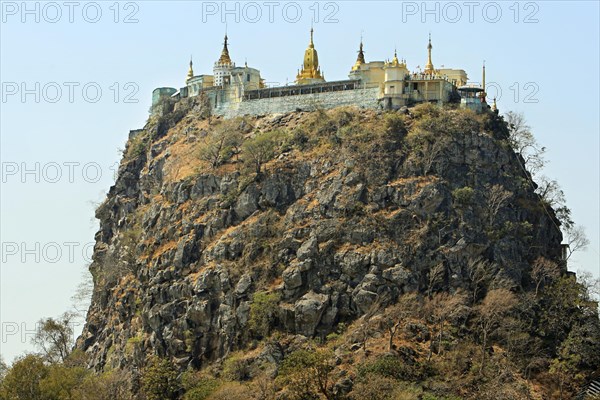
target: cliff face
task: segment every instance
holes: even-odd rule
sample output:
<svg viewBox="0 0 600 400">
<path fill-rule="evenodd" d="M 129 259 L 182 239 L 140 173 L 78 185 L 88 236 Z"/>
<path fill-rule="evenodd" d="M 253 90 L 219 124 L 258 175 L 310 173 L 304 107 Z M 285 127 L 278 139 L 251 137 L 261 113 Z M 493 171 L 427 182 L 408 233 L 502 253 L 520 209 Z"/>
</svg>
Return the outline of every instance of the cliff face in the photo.
<svg viewBox="0 0 600 400">
<path fill-rule="evenodd" d="M 170 357 L 179 367 L 200 367 L 276 330 L 311 337 L 326 337 L 340 322 L 349 323 L 383 303 L 392 303 L 401 294 L 414 291 L 425 293 L 464 290 L 479 300 L 492 285 L 522 290 L 530 287 L 530 263 L 539 256 L 558 261 L 561 238 L 551 210 L 544 210 L 514 152 L 506 143 L 506 129 L 496 115 L 420 106 L 405 114 L 343 109 L 230 120 L 208 117 L 201 103 L 182 103 L 173 113 L 149 121 L 143 132 L 129 140 L 115 184 L 96 214 L 100 220 L 92 266 L 95 288 L 86 326 L 76 346 L 88 353 L 95 369 L 140 367 L 150 353 Z M 262 328 L 250 319 L 257 296 L 275 303 Z M 473 264 L 485 261 L 488 280 L 481 288 L 472 273 Z M 239 142 L 228 143 L 233 134 Z"/>
</svg>

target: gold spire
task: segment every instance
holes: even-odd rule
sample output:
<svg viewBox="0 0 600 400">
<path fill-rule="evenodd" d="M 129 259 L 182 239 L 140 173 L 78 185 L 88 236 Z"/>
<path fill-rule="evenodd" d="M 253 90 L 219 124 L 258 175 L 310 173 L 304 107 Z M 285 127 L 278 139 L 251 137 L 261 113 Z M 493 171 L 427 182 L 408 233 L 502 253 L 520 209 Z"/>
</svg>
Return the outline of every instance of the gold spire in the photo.
<svg viewBox="0 0 600 400">
<path fill-rule="evenodd" d="M 433 75 L 434 73 L 434 67 L 432 62 L 431 53 L 432 48 L 431 39 L 431 34 L 429 34 L 429 40 L 427 48 L 428 50 L 428 55 L 427 64 L 426 62 L 424 73 L 427 74 Z"/>
<path fill-rule="evenodd" d="M 229 55 L 228 46 L 228 38 L 227 34 L 225 34 L 224 41 L 224 46 L 220 57 L 218 61 L 216 62 L 219 64 L 226 65 L 230 65 L 233 63 L 232 62 Z"/>
<path fill-rule="evenodd" d="M 296 78 L 296 83 L 301 84 L 316 83 L 314 82 L 325 81 L 321 73 L 318 61 L 318 53 L 314 47 L 313 36 L 313 30 L 311 26 L 310 36 L 310 40 L 308 48 L 305 51 L 303 64 L 303 68 L 298 74 Z"/>
<path fill-rule="evenodd" d="M 190 57 L 189 69 L 187 75 L 186 82 L 193 78 L 194 76 L 193 68 L 193 64 L 192 57 Z"/>
<path fill-rule="evenodd" d="M 361 65 L 366 63 L 364 55 L 362 37 L 360 42 L 358 54 L 356 62 L 352 68 L 352 70 L 359 70 Z"/>
</svg>

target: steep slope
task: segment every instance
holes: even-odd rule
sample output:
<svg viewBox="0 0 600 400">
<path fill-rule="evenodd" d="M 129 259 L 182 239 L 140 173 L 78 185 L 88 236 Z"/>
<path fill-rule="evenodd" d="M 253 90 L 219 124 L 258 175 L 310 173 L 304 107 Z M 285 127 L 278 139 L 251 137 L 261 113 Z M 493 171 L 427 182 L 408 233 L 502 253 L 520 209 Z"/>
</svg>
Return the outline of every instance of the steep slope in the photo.
<svg viewBox="0 0 600 400">
<path fill-rule="evenodd" d="M 420 106 L 403 113 L 385 113 L 350 108 L 230 120 L 210 117 L 201 104 L 193 99 L 179 103 L 174 112 L 150 120 L 142 132 L 129 139 L 116 182 L 97 211 L 100 224 L 91 268 L 95 286 L 92 303 L 78 347 L 90 355 L 91 365 L 97 370 L 142 368 L 151 353 L 171 359 L 179 369 L 199 368 L 278 332 L 323 339 L 366 314 L 379 313 L 405 293 L 417 292 L 429 297 L 438 292 L 466 292 L 474 305 L 492 288 L 507 288 L 515 292 L 528 292 L 534 287 L 530 275 L 532 262 L 540 257 L 559 263 L 561 236 L 553 211 L 540 202 L 519 159 L 507 143 L 508 132 L 500 117 L 492 113 L 478 115 L 462 110 Z M 486 272 L 479 277 L 476 268 L 483 265 Z"/>
</svg>

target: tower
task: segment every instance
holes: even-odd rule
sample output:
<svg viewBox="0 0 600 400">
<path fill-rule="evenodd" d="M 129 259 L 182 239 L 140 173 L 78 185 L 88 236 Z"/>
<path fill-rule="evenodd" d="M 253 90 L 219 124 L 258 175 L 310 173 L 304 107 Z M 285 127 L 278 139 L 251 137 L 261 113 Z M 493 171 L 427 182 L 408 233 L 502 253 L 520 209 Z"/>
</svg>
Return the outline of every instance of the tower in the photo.
<svg viewBox="0 0 600 400">
<path fill-rule="evenodd" d="M 317 51 L 314 46 L 313 37 L 313 30 L 311 27 L 310 34 L 310 41 L 308 47 L 305 51 L 302 70 L 298 72 L 296 79 L 296 84 L 300 85 L 316 83 L 325 82 L 324 77 L 320 70 Z"/>
<path fill-rule="evenodd" d="M 426 74 L 433 75 L 434 73 L 434 66 L 433 66 L 431 54 L 432 50 L 431 38 L 431 34 L 429 34 L 429 40 L 427 48 L 428 52 L 428 57 L 427 62 L 425 66 L 424 73 Z"/>
<path fill-rule="evenodd" d="M 224 39 L 223 48 L 220 57 L 217 62 L 216 61 L 213 68 L 214 80 L 214 86 L 222 86 L 230 83 L 230 73 L 232 69 L 236 66 L 231 60 L 228 49 L 228 37 L 226 33 Z"/>
</svg>

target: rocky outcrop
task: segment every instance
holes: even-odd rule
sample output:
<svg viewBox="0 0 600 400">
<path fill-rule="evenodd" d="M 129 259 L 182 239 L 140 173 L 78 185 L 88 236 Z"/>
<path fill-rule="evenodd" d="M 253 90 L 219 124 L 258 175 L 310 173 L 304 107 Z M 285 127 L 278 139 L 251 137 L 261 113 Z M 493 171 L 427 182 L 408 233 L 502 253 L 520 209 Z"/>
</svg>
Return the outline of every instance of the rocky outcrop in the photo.
<svg viewBox="0 0 600 400">
<path fill-rule="evenodd" d="M 141 366 L 148 354 L 167 355 L 181 367 L 198 367 L 246 345 L 250 339 L 249 324 L 256 292 L 277 293 L 277 307 L 271 319 L 272 328 L 309 337 L 328 335 L 339 322 L 351 321 L 366 313 L 378 302 L 391 301 L 404 292 L 431 289 L 452 291 L 471 288 L 468 269 L 473 260 L 488 260 L 491 279 L 503 280 L 516 287 L 528 285 L 529 261 L 540 255 L 557 259 L 561 238 L 553 220 L 539 206 L 514 153 L 504 143 L 499 132 L 484 128 L 444 136 L 444 147 L 426 169 L 422 164 L 427 148 L 411 142 L 399 131 L 396 146 L 383 147 L 365 159 L 363 152 L 341 147 L 318 152 L 282 147 L 257 175 L 235 159 L 216 169 L 200 162 L 198 154 L 215 122 L 197 116 L 193 106 L 148 123 L 144 134 L 130 140 L 114 186 L 96 213 L 100 220 L 92 266 L 95 288 L 84 331 L 77 346 L 89 354 L 96 370 Z M 277 129 L 295 130 L 314 121 L 312 114 L 291 112 L 274 121 L 264 116 L 243 121 L 253 126 L 246 137 Z M 511 196 L 492 217 L 486 207 L 491 185 L 501 185 Z M 386 116 L 372 111 L 354 111 L 371 128 L 385 123 Z M 457 190 L 472 189 L 470 199 L 458 199 Z M 441 270 L 439 279 L 430 279 L 433 268 Z M 281 357 L 278 352 L 264 357 Z"/>
</svg>

